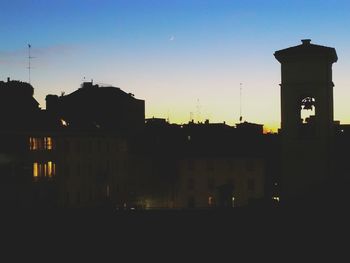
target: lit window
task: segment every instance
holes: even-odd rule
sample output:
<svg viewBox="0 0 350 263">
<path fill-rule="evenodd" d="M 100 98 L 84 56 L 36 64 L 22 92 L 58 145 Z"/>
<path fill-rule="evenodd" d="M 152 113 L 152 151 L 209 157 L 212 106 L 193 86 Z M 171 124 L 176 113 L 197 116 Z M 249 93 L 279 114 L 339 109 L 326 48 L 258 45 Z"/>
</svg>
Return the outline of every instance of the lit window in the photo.
<svg viewBox="0 0 350 263">
<path fill-rule="evenodd" d="M 38 172 L 39 166 L 38 168 L 38 163 L 33 163 L 33 177 L 35 178 L 39 176 L 39 170 Z"/>
<path fill-rule="evenodd" d="M 33 176 L 34 180 L 37 180 L 39 178 L 46 177 L 50 178 L 56 175 L 56 167 L 54 162 L 50 161 L 49 161 L 45 163 L 41 163 L 35 162 L 33 164 Z"/>
<path fill-rule="evenodd" d="M 55 175 L 55 163 L 54 163 L 51 161 L 50 160 L 47 164 L 47 174 L 45 174 L 49 177 L 51 177 Z"/>
<path fill-rule="evenodd" d="M 53 148 L 52 138 L 50 137 L 44 137 L 44 145 L 46 146 L 44 146 L 46 150 L 52 150 Z"/>
<path fill-rule="evenodd" d="M 53 148 L 53 139 L 50 137 L 42 137 L 44 138 L 36 137 L 30 137 L 29 140 L 29 149 L 32 150 L 52 150 Z"/>
<path fill-rule="evenodd" d="M 274 196 L 271 198 L 275 201 L 279 202 L 280 200 L 280 198 L 278 196 Z"/>
<path fill-rule="evenodd" d="M 43 174 L 45 177 L 48 173 L 48 165 L 49 164 L 45 163 L 43 165 L 44 169 L 43 170 Z"/>
<path fill-rule="evenodd" d="M 68 126 L 68 123 L 63 119 L 59 120 L 61 121 L 62 126 Z"/>
<path fill-rule="evenodd" d="M 29 146 L 30 150 L 39 150 L 40 148 L 40 138 L 30 137 L 29 140 Z"/>
</svg>

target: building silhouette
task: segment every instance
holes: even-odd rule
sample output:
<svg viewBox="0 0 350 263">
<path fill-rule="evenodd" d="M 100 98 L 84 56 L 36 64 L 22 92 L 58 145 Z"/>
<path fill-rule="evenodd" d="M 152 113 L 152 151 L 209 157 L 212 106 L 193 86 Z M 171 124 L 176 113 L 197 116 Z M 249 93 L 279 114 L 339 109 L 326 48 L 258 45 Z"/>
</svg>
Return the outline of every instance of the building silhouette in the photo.
<svg viewBox="0 0 350 263">
<path fill-rule="evenodd" d="M 137 209 L 211 210 L 244 207 L 306 206 L 345 205 L 349 199 L 347 192 L 350 181 L 347 172 L 348 156 L 343 154 L 350 148 L 350 126 L 333 120 L 333 95 L 332 64 L 337 61 L 336 49 L 312 44 L 306 38 L 301 45 L 276 51 L 274 55 L 281 64 L 281 128 L 278 134 L 263 134 L 263 124 L 244 122 L 231 126 L 224 123 L 196 122 L 192 121 L 185 124 L 171 124 L 166 119 L 154 118 L 145 119 L 145 102 L 118 88 L 95 85 L 91 82 L 84 82 L 79 89 L 67 95 L 46 95 L 46 110 L 41 109 L 33 96 L 34 88 L 28 83 L 10 80 L 0 82 L 0 192 L 0 203 L 2 207 L 17 208 L 102 208 L 111 211 Z"/>
<path fill-rule="evenodd" d="M 326 198 L 325 185 L 331 181 L 334 173 L 334 132 L 333 99 L 332 65 L 338 58 L 334 48 L 312 44 L 310 39 L 304 39 L 300 45 L 277 51 L 273 54 L 281 64 L 281 159 L 281 198 L 286 202 L 299 200 L 300 204 L 312 202 L 316 204 L 322 204 Z M 303 112 L 312 112 L 309 117 L 303 116 Z"/>
<path fill-rule="evenodd" d="M 183 125 L 182 129 L 184 133 L 185 142 L 177 164 L 178 170 L 177 175 L 178 183 L 176 203 L 177 207 L 198 208 L 229 208 L 253 205 L 263 199 L 265 194 L 265 178 L 267 171 L 265 164 L 265 157 L 263 146 L 263 142 L 262 125 L 252 124 L 248 123 L 234 127 L 221 123 L 210 123 L 207 121 L 202 124 L 189 123 L 188 125 Z M 262 129 L 256 129 L 256 125 Z"/>
<path fill-rule="evenodd" d="M 47 113 L 39 108 L 39 104 L 33 97 L 34 89 L 30 84 L 18 81 L 8 79 L 7 82 L 0 82 L 0 112 L 1 116 L 0 133 L 0 173 L 1 177 L 0 192 L 0 200 L 2 207 L 51 207 L 55 205 L 57 190 L 54 181 L 56 170 L 55 156 L 52 150 L 54 149 L 54 142 L 52 137 L 53 131 L 58 128 L 58 122 Z M 40 176 L 40 183 L 35 183 L 39 181 Z"/>
<path fill-rule="evenodd" d="M 61 118 L 67 123 L 69 123 L 71 128 L 82 129 L 93 129 L 96 127 L 105 130 L 112 130 L 119 133 L 128 133 L 140 130 L 144 126 L 145 112 L 145 106 L 143 100 L 136 99 L 132 93 L 127 93 L 116 87 L 108 86 L 100 86 L 91 82 L 83 82 L 81 87 L 70 94 L 58 96 L 56 95 L 46 95 L 46 107 L 47 111 Z"/>
<path fill-rule="evenodd" d="M 131 159 L 130 144 L 143 130 L 144 124 L 144 101 L 135 98 L 133 94 L 127 93 L 116 87 L 95 85 L 91 82 L 84 82 L 79 89 L 70 94 L 61 96 L 51 95 L 46 96 L 47 112 L 61 121 L 61 129 L 57 132 L 55 137 L 57 158 L 57 173 L 56 180 L 58 189 L 57 206 L 62 207 L 109 207 L 116 206 L 121 207 L 129 202 L 129 195 L 132 191 L 131 187 L 132 177 L 130 176 L 129 165 Z"/>
</svg>

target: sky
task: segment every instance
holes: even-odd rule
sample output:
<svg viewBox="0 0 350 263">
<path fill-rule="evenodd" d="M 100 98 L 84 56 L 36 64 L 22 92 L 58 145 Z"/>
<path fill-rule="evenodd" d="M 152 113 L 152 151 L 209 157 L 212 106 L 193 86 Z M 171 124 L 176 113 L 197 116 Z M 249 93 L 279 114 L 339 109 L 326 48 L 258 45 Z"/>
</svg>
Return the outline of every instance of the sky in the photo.
<svg viewBox="0 0 350 263">
<path fill-rule="evenodd" d="M 274 51 L 301 44 L 300 39 L 312 39 L 312 43 L 336 48 L 339 60 L 333 65 L 334 99 L 334 118 L 342 123 L 350 123 L 350 110 L 348 106 L 350 77 L 350 1 L 329 1 L 239 0 L 77 0 L 0 0 L 0 81 L 8 78 L 29 82 L 28 65 L 28 44 L 31 44 L 31 83 L 35 90 L 34 96 L 44 110 L 46 94 L 68 94 L 78 89 L 83 81 L 92 81 L 97 84 L 114 86 L 135 94 L 136 98 L 145 100 L 145 117 L 167 118 L 172 123 L 186 123 L 192 118 L 196 121 L 225 122 L 231 125 L 238 123 L 241 115 L 244 121 L 264 124 L 265 129 L 275 131 L 280 125 L 280 65 L 273 55 Z"/>
</svg>

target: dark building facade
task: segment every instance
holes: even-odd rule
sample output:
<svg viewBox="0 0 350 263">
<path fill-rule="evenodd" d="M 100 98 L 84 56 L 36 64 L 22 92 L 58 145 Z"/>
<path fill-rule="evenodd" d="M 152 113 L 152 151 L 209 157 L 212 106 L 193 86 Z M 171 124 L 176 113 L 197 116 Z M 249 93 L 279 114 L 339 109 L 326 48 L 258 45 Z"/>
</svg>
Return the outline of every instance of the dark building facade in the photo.
<svg viewBox="0 0 350 263">
<path fill-rule="evenodd" d="M 84 83 L 80 89 L 66 96 L 47 95 L 47 110 L 41 110 L 33 96 L 33 88 L 27 83 L 9 81 L 6 83 L 2 82 L 3 116 L 9 120 L 1 129 L 0 151 L 1 203 L 11 207 L 32 207 L 93 208 L 100 207 L 119 209 L 139 208 L 148 209 L 182 209 L 211 208 L 244 206 L 265 198 L 271 199 L 270 185 L 273 177 L 266 160 L 272 155 L 265 155 L 265 137 L 262 133 L 262 125 L 243 122 L 234 127 L 223 123 L 206 123 L 170 124 L 165 120 L 157 118 L 144 119 L 144 100 L 139 100 L 117 88 L 96 86 L 91 83 Z M 6 115 L 6 109 L 18 104 L 17 111 L 11 111 Z"/>
<path fill-rule="evenodd" d="M 4 207 L 40 207 L 130 209 L 208 209 L 250 206 L 274 206 L 278 204 L 334 204 L 348 200 L 347 188 L 350 182 L 347 171 L 348 158 L 346 154 L 350 146 L 350 126 L 333 121 L 333 97 L 332 64 L 337 61 L 336 49 L 312 44 L 307 40 L 303 40 L 303 44 L 275 52 L 275 57 L 281 64 L 281 128 L 278 134 L 264 134 L 262 124 L 242 122 L 232 126 L 222 123 L 210 123 L 208 119 L 203 123 L 171 124 L 164 119 L 156 118 L 145 119 L 145 102 L 115 87 L 101 87 L 90 82 L 83 83 L 81 88 L 68 95 L 47 95 L 46 100 L 46 110 L 42 110 L 33 96 L 34 89 L 30 84 L 17 81 L 0 82 L 0 192 L 0 204 Z"/>
<path fill-rule="evenodd" d="M 134 190 L 138 197 L 137 202 L 140 206 L 148 208 L 201 209 L 230 208 L 272 202 L 272 188 L 269 184 L 273 184 L 275 171 L 268 164 L 272 163 L 270 152 L 275 152 L 273 146 L 265 149 L 267 140 L 270 135 L 262 135 L 262 125 L 244 122 L 236 127 L 221 123 L 211 123 L 207 120 L 203 123 L 190 122 L 182 125 L 168 123 L 165 119 L 152 118 L 146 120 L 145 131 L 137 144 L 138 159 L 132 161 L 134 170 L 138 170 L 133 177 L 139 184 L 139 188 Z"/>
<path fill-rule="evenodd" d="M 55 206 L 56 196 L 57 191 L 55 181 L 55 177 L 56 157 L 53 150 L 55 146 L 52 136 L 52 132 L 58 127 L 58 122 L 44 111 L 39 108 L 39 104 L 33 97 L 34 89 L 30 84 L 18 81 L 13 81 L 9 80 L 6 82 L 0 82 L 0 114 L 1 118 L 0 131 L 0 173 L 1 177 L 0 192 L 0 202 L 3 207 L 19 208 L 20 207 L 51 207 Z"/>
</svg>

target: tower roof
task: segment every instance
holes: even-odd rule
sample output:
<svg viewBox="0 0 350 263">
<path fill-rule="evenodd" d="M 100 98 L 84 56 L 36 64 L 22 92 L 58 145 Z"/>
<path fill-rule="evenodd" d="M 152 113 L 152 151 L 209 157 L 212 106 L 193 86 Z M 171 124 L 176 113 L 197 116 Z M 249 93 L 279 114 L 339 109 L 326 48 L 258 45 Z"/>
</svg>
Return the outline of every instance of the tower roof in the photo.
<svg viewBox="0 0 350 263">
<path fill-rule="evenodd" d="M 311 44 L 311 39 L 303 39 L 301 40 L 302 44 L 284 49 L 276 51 L 274 54 L 275 58 L 281 63 L 287 61 L 296 57 L 300 58 L 301 57 L 309 58 L 313 57 L 323 57 L 327 59 L 331 62 L 336 62 L 338 58 L 336 52 L 335 48 L 323 46 L 319 45 Z"/>
</svg>

